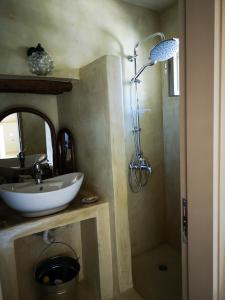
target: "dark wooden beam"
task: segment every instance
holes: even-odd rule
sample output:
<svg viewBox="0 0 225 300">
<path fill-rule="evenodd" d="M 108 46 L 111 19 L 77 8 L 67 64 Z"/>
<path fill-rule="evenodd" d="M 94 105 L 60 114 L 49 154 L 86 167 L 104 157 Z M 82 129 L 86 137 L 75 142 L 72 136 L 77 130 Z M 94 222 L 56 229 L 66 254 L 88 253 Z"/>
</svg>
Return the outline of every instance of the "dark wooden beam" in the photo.
<svg viewBox="0 0 225 300">
<path fill-rule="evenodd" d="M 44 94 L 50 94 L 57 95 L 62 93 L 71 91 L 72 89 L 72 83 L 69 81 L 47 80 L 25 79 L 0 79 L 0 92 L 9 93 L 23 93 Z"/>
</svg>

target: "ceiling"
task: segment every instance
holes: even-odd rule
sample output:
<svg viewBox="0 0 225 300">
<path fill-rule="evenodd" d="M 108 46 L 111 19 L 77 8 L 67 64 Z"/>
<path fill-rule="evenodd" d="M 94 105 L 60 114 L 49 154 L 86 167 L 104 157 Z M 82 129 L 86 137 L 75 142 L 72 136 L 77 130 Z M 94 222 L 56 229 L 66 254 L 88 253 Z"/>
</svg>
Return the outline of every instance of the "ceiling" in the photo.
<svg viewBox="0 0 225 300">
<path fill-rule="evenodd" d="M 153 9 L 151 10 L 161 11 L 169 7 L 177 2 L 176 0 L 122 0 L 124 1 L 131 4 L 148 8 Z"/>
</svg>

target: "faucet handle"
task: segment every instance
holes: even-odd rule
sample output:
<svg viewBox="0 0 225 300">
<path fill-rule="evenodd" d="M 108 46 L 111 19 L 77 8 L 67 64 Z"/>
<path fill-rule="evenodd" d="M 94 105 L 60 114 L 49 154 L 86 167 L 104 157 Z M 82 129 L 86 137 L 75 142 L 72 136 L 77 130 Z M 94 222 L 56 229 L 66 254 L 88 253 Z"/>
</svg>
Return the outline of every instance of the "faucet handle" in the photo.
<svg viewBox="0 0 225 300">
<path fill-rule="evenodd" d="M 25 158 L 25 152 L 24 151 L 20 151 L 17 156 L 19 158 L 21 158 L 19 159 Z"/>
<path fill-rule="evenodd" d="M 17 156 L 19 160 L 20 168 L 24 168 L 25 166 L 25 153 L 23 150 L 19 152 Z"/>
<path fill-rule="evenodd" d="M 48 158 L 47 153 L 42 159 L 37 161 L 37 163 L 41 163 L 40 164 L 46 161 L 48 162 Z"/>
<path fill-rule="evenodd" d="M 34 173 L 37 173 L 42 174 L 42 170 L 41 163 L 39 162 L 35 162 L 32 168 L 33 168 Z"/>
<path fill-rule="evenodd" d="M 36 184 L 38 184 L 42 183 L 42 177 L 43 171 L 41 165 L 41 163 L 40 162 L 36 162 L 33 166 L 32 168 L 33 174 Z"/>
</svg>

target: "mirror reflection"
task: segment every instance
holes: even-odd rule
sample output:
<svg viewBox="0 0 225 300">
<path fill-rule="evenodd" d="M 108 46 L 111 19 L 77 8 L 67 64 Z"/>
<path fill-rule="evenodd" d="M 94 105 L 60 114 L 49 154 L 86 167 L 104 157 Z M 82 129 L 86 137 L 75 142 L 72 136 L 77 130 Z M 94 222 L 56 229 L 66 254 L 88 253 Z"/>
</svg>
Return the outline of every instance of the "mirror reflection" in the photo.
<svg viewBox="0 0 225 300">
<path fill-rule="evenodd" d="M 28 156 L 34 156 L 46 154 L 50 165 L 52 162 L 52 147 L 51 134 L 49 126 L 46 121 L 39 116 L 31 113 L 25 112 L 17 112 L 9 115 L 0 122 L 0 138 L 1 142 L 0 147 L 0 159 L 15 158 L 19 157 L 20 152 L 24 152 Z"/>
<path fill-rule="evenodd" d="M 53 155 L 51 131 L 47 122 L 40 116 L 30 112 L 18 112 L 7 115 L 0 123 L 0 176 L 9 177 L 12 173 L 9 172 L 9 169 L 13 170 L 13 177 L 17 177 L 19 171 L 23 171 L 22 174 L 30 174 L 24 171 L 31 169 L 36 162 L 39 162 L 47 164 L 49 169 L 53 169 Z"/>
</svg>

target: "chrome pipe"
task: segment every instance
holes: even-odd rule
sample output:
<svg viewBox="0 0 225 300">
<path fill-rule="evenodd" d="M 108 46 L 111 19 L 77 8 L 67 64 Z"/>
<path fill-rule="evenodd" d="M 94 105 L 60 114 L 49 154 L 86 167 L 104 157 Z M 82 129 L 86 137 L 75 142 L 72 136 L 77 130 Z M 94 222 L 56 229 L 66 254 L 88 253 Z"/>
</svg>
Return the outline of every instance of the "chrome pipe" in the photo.
<svg viewBox="0 0 225 300">
<path fill-rule="evenodd" d="M 156 32 L 156 33 L 150 35 L 141 40 L 137 43 L 136 44 L 134 49 L 135 49 L 140 46 L 140 45 L 148 40 L 153 38 L 157 36 L 160 36 L 161 40 L 165 40 L 165 36 L 164 33 L 160 32 Z"/>
</svg>

